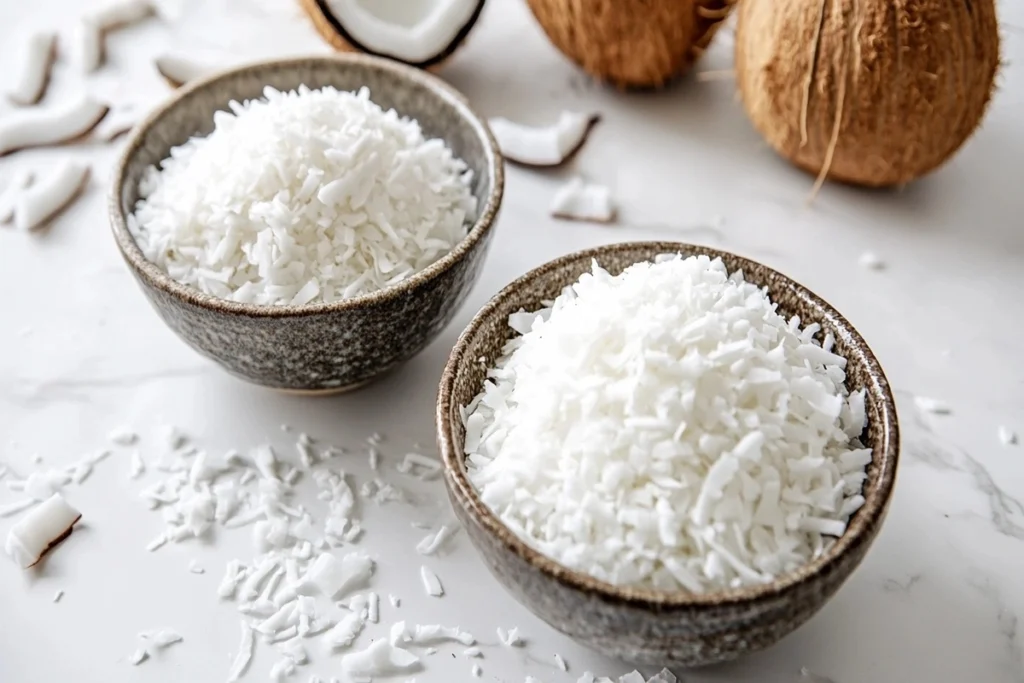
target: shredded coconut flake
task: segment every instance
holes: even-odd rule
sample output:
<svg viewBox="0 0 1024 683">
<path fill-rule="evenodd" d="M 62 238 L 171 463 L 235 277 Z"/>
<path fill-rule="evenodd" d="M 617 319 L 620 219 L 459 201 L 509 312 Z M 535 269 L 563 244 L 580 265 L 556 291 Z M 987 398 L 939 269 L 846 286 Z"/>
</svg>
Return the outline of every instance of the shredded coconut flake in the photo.
<svg viewBox="0 0 1024 683">
<path fill-rule="evenodd" d="M 744 280 L 742 273 L 730 274 L 719 259 L 667 255 L 612 276 L 597 265 L 540 312 L 513 314 L 508 323 L 516 333 L 488 375 L 482 392 L 463 410 L 469 473 L 484 502 L 525 542 L 566 566 L 614 584 L 696 593 L 765 583 L 814 559 L 842 532 L 857 500 L 872 453 L 858 442 L 865 423 L 864 392 L 846 389 L 846 360 L 831 350 L 835 340 L 815 323 L 801 328 L 800 319 L 784 320 L 764 289 Z"/>
<path fill-rule="evenodd" d="M 266 88 L 263 99 L 230 104 L 230 110 L 216 113 L 213 132 L 172 149 L 170 157 L 145 172 L 139 187 L 141 198 L 128 224 L 144 254 L 176 280 L 214 296 L 253 304 L 292 305 L 334 301 L 370 293 L 400 282 L 445 256 L 464 236 L 477 208 L 470 187 L 473 175 L 440 139 L 426 140 L 417 122 L 385 111 L 371 101 L 367 88 L 353 94 L 329 87 L 312 91 L 304 87 L 288 93 Z"/>
<path fill-rule="evenodd" d="M 444 595 L 443 587 L 439 578 L 433 571 L 424 565 L 421 568 L 421 578 L 425 591 L 429 596 L 436 597 L 440 597 Z"/>
</svg>

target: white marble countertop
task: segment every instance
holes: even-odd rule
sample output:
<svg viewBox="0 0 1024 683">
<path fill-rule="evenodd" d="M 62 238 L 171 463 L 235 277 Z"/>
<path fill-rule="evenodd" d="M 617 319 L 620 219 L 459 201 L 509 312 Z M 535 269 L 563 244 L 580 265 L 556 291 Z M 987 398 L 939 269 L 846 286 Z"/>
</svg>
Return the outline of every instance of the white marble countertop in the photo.
<svg viewBox="0 0 1024 683">
<path fill-rule="evenodd" d="M 64 154 L 91 160 L 95 175 L 85 196 L 47 231 L 35 235 L 0 228 L 0 461 L 18 473 L 63 465 L 104 446 L 109 429 L 127 424 L 148 438 L 160 424 L 176 424 L 213 450 L 289 440 L 277 427 L 284 422 L 338 444 L 360 444 L 373 431 L 385 433 L 384 458 L 433 441 L 433 398 L 443 362 L 459 331 L 489 296 L 527 269 L 569 251 L 602 243 L 655 238 L 713 245 L 761 260 L 805 283 L 847 315 L 873 346 L 898 392 L 904 439 L 898 486 L 887 524 L 862 567 L 819 615 L 776 647 L 737 663 L 686 674 L 688 682 L 795 683 L 802 666 L 841 683 L 1019 683 L 1024 680 L 1024 581 L 1024 447 L 1001 446 L 996 431 L 1002 424 L 1024 434 L 1024 363 L 1020 360 L 1024 283 L 1024 3 L 1002 3 L 1005 43 L 1001 88 L 983 128 L 955 160 L 933 176 L 900 192 L 877 193 L 827 186 L 810 207 L 805 202 L 812 180 L 776 158 L 749 125 L 728 81 L 684 82 L 666 93 L 625 95 L 592 84 L 547 43 L 521 1 L 492 0 L 469 43 L 441 72 L 483 113 L 542 123 L 564 108 L 600 111 L 604 120 L 569 170 L 551 174 L 509 167 L 504 210 L 484 274 L 458 319 L 423 354 L 378 384 L 352 395 L 318 400 L 291 397 L 239 383 L 191 351 L 160 323 L 125 270 L 109 235 L 104 204 L 109 170 L 119 145 L 90 144 L 0 158 L 0 179 L 22 165 L 42 169 Z M 119 451 L 69 494 L 87 521 L 37 574 L 0 561 L 0 682 L 157 683 L 223 681 L 237 645 L 238 616 L 214 595 L 225 560 L 250 552 L 248 533 L 220 533 L 216 542 L 143 550 L 162 523 L 140 503 L 125 453 Z M 409 522 L 444 520 L 448 508 L 439 483 L 420 491 L 425 504 L 368 509 L 366 546 L 381 559 L 378 590 L 403 596 L 401 610 L 383 605 L 381 632 L 395 619 L 461 625 L 484 640 L 483 680 L 519 683 L 529 673 L 548 683 L 573 682 L 585 670 L 617 677 L 629 668 L 581 649 L 527 613 L 493 582 L 464 537 L 456 537 L 452 552 L 431 561 L 449 591 L 441 601 L 422 595 L 413 545 L 423 534 Z M 283 0 L 185 0 L 170 21 L 153 21 L 111 36 L 108 66 L 86 80 L 61 63 L 50 97 L 84 88 L 117 102 L 147 108 L 169 93 L 152 68 L 152 56 L 169 49 L 222 65 L 255 57 L 325 51 L 294 3 Z M 622 218 L 614 227 L 551 221 L 546 212 L 550 194 L 573 171 L 612 187 Z M 19 33 L 30 26 L 69 29 L 81 8 L 74 0 L 0 3 L 0 63 L 12 65 Z M 140 630 L 175 627 L 186 641 L 136 668 L 127 663 Z M 449 648 L 429 659 L 419 683 L 469 682 L 471 660 L 449 656 Z M 525 649 L 497 648 L 495 626 L 518 626 L 530 642 Z M 920 415 L 913 395 L 944 399 L 954 410 L 949 416 Z M 293 680 L 337 674 L 337 659 L 320 655 Z M 724 34 L 700 69 L 730 68 L 729 36 Z M 264 680 L 275 657 L 263 647 L 245 680 Z M 888 268 L 876 273 L 857 264 L 868 249 L 883 258 Z M 368 474 L 361 456 L 348 465 L 357 478 Z M 570 664 L 569 674 L 554 668 L 555 652 Z M 186 568 L 194 558 L 209 571 L 197 576 Z M 0 506 L 18 498 L 0 484 Z M 0 534 L 13 522 L 0 518 Z"/>
</svg>

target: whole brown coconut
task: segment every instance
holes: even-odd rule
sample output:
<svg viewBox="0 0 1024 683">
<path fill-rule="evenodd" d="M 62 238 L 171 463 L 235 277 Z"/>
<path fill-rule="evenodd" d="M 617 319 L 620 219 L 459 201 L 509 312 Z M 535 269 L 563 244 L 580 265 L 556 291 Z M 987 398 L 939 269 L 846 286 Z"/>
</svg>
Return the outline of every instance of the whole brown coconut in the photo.
<svg viewBox="0 0 1024 683">
<path fill-rule="evenodd" d="M 873 187 L 901 185 L 939 167 L 962 145 L 980 123 L 992 94 L 999 63 L 999 36 L 994 0 L 744 0 L 739 7 L 735 49 L 736 75 L 741 99 L 754 125 L 776 151 L 800 167 L 819 176 L 816 189 L 826 178 Z"/>
<path fill-rule="evenodd" d="M 528 0 L 529 7 L 551 41 L 563 53 L 591 75 L 620 87 L 641 88 L 658 87 L 686 71 L 707 47 L 719 25 L 727 18 L 736 0 Z"/>
</svg>

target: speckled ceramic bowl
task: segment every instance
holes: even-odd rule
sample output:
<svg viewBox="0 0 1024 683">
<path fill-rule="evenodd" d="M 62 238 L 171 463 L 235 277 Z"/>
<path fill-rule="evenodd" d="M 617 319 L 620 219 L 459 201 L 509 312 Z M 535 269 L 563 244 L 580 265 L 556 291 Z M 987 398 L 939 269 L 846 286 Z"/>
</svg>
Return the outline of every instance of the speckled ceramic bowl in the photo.
<svg viewBox="0 0 1024 683">
<path fill-rule="evenodd" d="M 269 387 L 304 392 L 336 392 L 358 387 L 417 354 L 448 324 L 480 274 L 503 193 L 503 160 L 485 123 L 471 111 L 462 95 L 434 76 L 390 61 L 361 55 L 337 55 L 264 62 L 223 72 L 183 88 L 137 127 L 115 171 L 108 205 L 114 236 L 126 263 L 161 318 L 189 345 L 240 378 Z M 350 91 L 368 85 L 374 102 L 417 120 L 428 138 L 442 138 L 474 172 L 473 192 L 478 201 L 478 219 L 454 250 L 426 269 L 396 285 L 368 295 L 332 303 L 297 306 L 259 306 L 218 299 L 172 280 L 164 271 L 146 259 L 127 228 L 126 219 L 138 199 L 138 183 L 144 169 L 167 157 L 170 149 L 212 129 L 214 111 L 227 109 L 230 101 L 261 97 L 265 85 L 288 91 L 303 84 L 313 88 L 330 85 Z"/>
<path fill-rule="evenodd" d="M 729 254 L 679 243 L 632 243 L 606 246 L 565 256 L 534 270 L 506 287 L 480 311 L 456 343 L 441 381 L 436 416 L 445 481 L 455 512 L 491 571 L 513 596 L 550 625 L 595 650 L 637 664 L 700 666 L 732 659 L 773 644 L 815 615 L 861 562 L 883 522 L 894 485 L 899 445 L 895 404 L 884 373 L 863 339 L 837 311 L 803 287 L 763 265 Z M 480 391 L 486 368 L 493 364 L 510 334 L 506 318 L 520 309 L 535 310 L 590 268 L 593 257 L 612 273 L 661 253 L 720 255 L 730 270 L 742 269 L 748 280 L 767 287 L 783 316 L 799 315 L 804 323 L 817 322 L 836 336 L 836 349 L 848 359 L 848 386 L 866 389 L 869 426 L 863 438 L 875 450 L 864 492 L 866 503 L 851 519 L 846 533 L 820 559 L 768 585 L 701 595 L 615 587 L 559 565 L 521 542 L 483 503 L 467 477 L 463 451 L 464 432 L 458 411 Z"/>
</svg>

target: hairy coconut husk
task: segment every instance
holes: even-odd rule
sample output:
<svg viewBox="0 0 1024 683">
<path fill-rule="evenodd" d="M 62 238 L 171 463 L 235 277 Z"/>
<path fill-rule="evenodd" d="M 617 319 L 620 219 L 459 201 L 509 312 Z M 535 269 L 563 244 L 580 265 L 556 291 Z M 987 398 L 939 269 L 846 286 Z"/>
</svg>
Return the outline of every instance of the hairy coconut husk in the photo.
<svg viewBox="0 0 1024 683">
<path fill-rule="evenodd" d="M 528 0 L 529 7 L 551 41 L 559 50 L 591 75 L 620 87 L 635 88 L 658 87 L 686 71 L 708 46 L 717 28 L 728 16 L 736 0 Z"/>
<path fill-rule="evenodd" d="M 332 47 L 337 51 L 363 53 L 376 55 L 380 54 L 363 46 L 345 30 L 330 12 L 325 0 L 298 0 L 301 7 L 312 22 L 317 33 Z M 482 0 L 470 20 L 447 46 L 437 54 L 422 62 L 403 62 L 412 66 L 432 72 L 437 71 L 461 47 L 478 20 L 485 4 Z M 389 55 L 381 55 L 393 59 L 397 59 Z"/>
<path fill-rule="evenodd" d="M 815 190 L 826 178 L 873 187 L 901 185 L 937 168 L 958 150 L 980 123 L 991 96 L 999 63 L 999 36 L 994 0 L 743 0 L 738 11 L 735 59 L 739 93 L 750 119 L 773 148 L 796 165 L 819 176 Z"/>
</svg>

